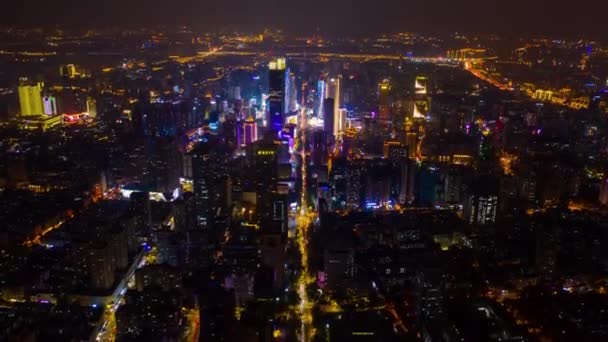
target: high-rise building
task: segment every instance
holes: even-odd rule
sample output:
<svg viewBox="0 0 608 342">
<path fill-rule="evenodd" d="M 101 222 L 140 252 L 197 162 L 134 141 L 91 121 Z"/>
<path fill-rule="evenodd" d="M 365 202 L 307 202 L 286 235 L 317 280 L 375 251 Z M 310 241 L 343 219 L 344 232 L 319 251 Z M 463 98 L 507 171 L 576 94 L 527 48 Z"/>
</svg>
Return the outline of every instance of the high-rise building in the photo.
<svg viewBox="0 0 608 342">
<path fill-rule="evenodd" d="M 284 93 L 283 112 L 286 116 L 290 111 L 290 102 L 292 90 L 292 87 L 291 82 L 292 82 L 290 69 L 286 67 L 284 74 Z"/>
<path fill-rule="evenodd" d="M 417 76 L 415 80 L 415 94 L 418 95 L 426 95 L 428 91 L 427 88 L 427 78 L 424 76 Z"/>
<path fill-rule="evenodd" d="M 44 110 L 42 96 L 42 85 L 43 84 L 39 83 L 35 85 L 20 85 L 18 88 L 18 92 L 20 104 L 21 116 L 40 115 L 44 114 Z"/>
<path fill-rule="evenodd" d="M 256 206 L 257 216 L 262 229 L 266 232 L 278 232 L 282 231 L 282 226 L 286 213 L 286 202 L 278 192 L 277 186 L 278 178 L 279 162 L 278 149 L 279 145 L 275 144 L 274 141 L 263 140 L 254 148 L 254 165 L 256 173 Z"/>
<path fill-rule="evenodd" d="M 298 106 L 297 103 L 297 92 L 296 77 L 294 73 L 290 73 L 289 76 L 289 81 L 290 79 L 289 86 L 288 108 L 288 112 L 293 112 L 297 111 Z"/>
<path fill-rule="evenodd" d="M 408 147 L 404 144 L 398 141 L 388 141 L 384 143 L 384 157 L 392 163 L 393 170 L 398 172 L 400 177 L 395 183 L 392 192 L 393 197 L 398 201 L 398 203 L 404 204 L 408 202 L 410 197 L 409 194 L 411 188 L 409 180 L 411 176 L 409 158 Z"/>
<path fill-rule="evenodd" d="M 222 211 L 223 202 L 221 197 L 224 192 L 222 190 L 223 178 L 225 172 L 224 168 L 226 159 L 222 151 L 222 146 L 218 142 L 208 140 L 211 138 L 205 137 L 203 142 L 198 144 L 191 153 L 192 157 L 192 173 L 194 197 L 195 227 L 199 230 L 205 230 L 212 226 L 218 213 Z"/>
<path fill-rule="evenodd" d="M 72 79 L 76 77 L 77 73 L 76 66 L 73 64 L 70 64 L 66 65 L 67 76 Z"/>
<path fill-rule="evenodd" d="M 341 87 L 341 82 L 343 76 L 339 75 L 335 78 L 330 78 L 326 84 L 325 98 L 334 98 L 334 113 L 340 108 L 342 100 Z"/>
<path fill-rule="evenodd" d="M 92 289 L 101 290 L 107 290 L 114 284 L 114 265 L 112 261 L 113 257 L 112 248 L 111 244 L 106 242 L 98 242 L 100 243 L 91 244 L 87 256 L 87 267 L 89 279 L 89 284 Z"/>
<path fill-rule="evenodd" d="M 285 110 L 286 100 L 285 92 L 286 78 L 286 62 L 285 58 L 279 58 L 269 63 L 269 98 L 268 96 L 269 104 L 269 127 L 276 132 L 280 131 L 282 128 Z"/>
<path fill-rule="evenodd" d="M 391 88 L 389 80 L 385 79 L 379 85 L 378 91 L 379 101 L 378 120 L 384 122 L 391 122 L 390 103 L 389 96 Z"/>
<path fill-rule="evenodd" d="M 317 104 L 318 102 L 317 117 L 320 119 L 324 119 L 324 101 L 326 97 L 325 95 L 326 89 L 326 82 L 322 79 L 321 78 L 318 82 L 317 87 Z"/>
<path fill-rule="evenodd" d="M 323 101 L 324 123 L 324 131 L 327 133 L 325 134 L 334 136 L 335 128 L 334 130 L 335 124 L 335 114 L 334 116 L 335 98 L 327 98 Z"/>
<path fill-rule="evenodd" d="M 467 204 L 466 213 L 471 224 L 485 225 L 495 223 L 498 206 L 498 202 L 499 184 L 498 180 L 490 176 L 482 176 L 475 181 L 472 187 L 472 192 L 469 201 Z"/>
<path fill-rule="evenodd" d="M 418 76 L 415 80 L 414 87 L 415 97 L 413 101 L 412 116 L 415 119 L 421 119 L 426 120 L 429 115 L 431 103 L 430 98 L 427 96 L 428 92 L 428 81 L 427 77 L 423 76 Z"/>
<path fill-rule="evenodd" d="M 94 118 L 97 116 L 97 103 L 95 99 L 91 97 L 88 97 L 86 101 L 87 112 L 89 116 L 89 117 Z"/>
<path fill-rule="evenodd" d="M 43 102 L 44 114 L 47 115 L 54 115 L 58 114 L 56 97 L 52 96 L 44 96 L 43 98 Z"/>
<path fill-rule="evenodd" d="M 346 125 L 346 118 L 347 110 L 344 108 L 339 108 L 337 112 L 334 113 L 334 136 L 337 136 L 347 128 Z"/>
<path fill-rule="evenodd" d="M 243 142 L 247 145 L 252 143 L 258 140 L 257 129 L 257 124 L 254 119 L 254 118 L 250 116 L 246 121 L 245 121 L 243 130 L 244 132 L 244 137 Z"/>
</svg>

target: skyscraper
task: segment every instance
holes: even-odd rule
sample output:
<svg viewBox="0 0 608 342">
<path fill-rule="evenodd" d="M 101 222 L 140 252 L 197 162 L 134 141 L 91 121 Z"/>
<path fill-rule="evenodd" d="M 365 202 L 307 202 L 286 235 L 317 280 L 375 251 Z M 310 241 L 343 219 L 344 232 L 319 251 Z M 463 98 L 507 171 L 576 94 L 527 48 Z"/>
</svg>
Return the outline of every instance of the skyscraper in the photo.
<svg viewBox="0 0 608 342">
<path fill-rule="evenodd" d="M 37 115 L 41 115 L 45 113 L 41 94 L 42 90 L 42 86 L 40 83 L 35 85 L 20 85 L 18 88 L 18 92 L 20 104 L 21 114 L 22 116 Z"/>
<path fill-rule="evenodd" d="M 417 76 L 415 80 L 415 94 L 418 95 L 426 95 L 427 93 L 427 78 L 424 76 Z"/>
<path fill-rule="evenodd" d="M 323 110 L 325 118 L 324 119 L 324 130 L 328 136 L 329 135 L 334 136 L 335 132 L 335 115 L 334 111 L 335 103 L 335 99 L 331 98 L 326 98 L 323 103 Z"/>
<path fill-rule="evenodd" d="M 295 74 L 291 73 L 289 75 L 289 87 L 288 106 L 288 110 L 289 112 L 293 112 L 297 111 L 297 92 L 296 79 Z"/>
<path fill-rule="evenodd" d="M 334 136 L 336 136 L 341 132 L 343 132 L 346 128 L 346 115 L 347 111 L 343 108 L 339 108 L 334 114 Z"/>
<path fill-rule="evenodd" d="M 44 114 L 47 115 L 54 115 L 58 114 L 56 98 L 53 96 L 44 96 L 43 99 Z"/>
<path fill-rule="evenodd" d="M 282 232 L 286 211 L 286 200 L 278 193 L 277 186 L 278 179 L 279 147 L 274 141 L 266 140 L 262 140 L 254 149 L 254 164 L 256 172 L 256 190 L 257 216 L 259 220 L 261 228 L 264 232 Z"/>
<path fill-rule="evenodd" d="M 412 117 L 415 119 L 421 119 L 426 120 L 430 110 L 430 98 L 426 95 L 428 95 L 428 87 L 427 85 L 428 81 L 427 77 L 423 76 L 418 76 L 415 80 L 414 88 L 415 96 L 413 103 Z"/>
<path fill-rule="evenodd" d="M 97 103 L 95 99 L 91 97 L 88 97 L 86 101 L 87 112 L 89 116 L 89 117 L 94 118 L 97 116 Z"/>
<path fill-rule="evenodd" d="M 475 180 L 472 186 L 472 191 L 465 213 L 468 217 L 469 223 L 474 224 L 483 225 L 495 223 L 498 206 L 498 202 L 499 184 L 497 179 L 491 176 L 486 176 L 484 175 Z"/>
<path fill-rule="evenodd" d="M 248 145 L 258 140 L 257 133 L 257 125 L 253 117 L 249 116 L 247 120 L 245 121 L 244 126 L 244 144 Z"/>
<path fill-rule="evenodd" d="M 324 119 L 324 104 L 326 89 L 326 84 L 324 80 L 320 79 L 318 82 L 317 87 L 317 100 L 318 104 L 317 115 L 319 119 Z"/>
<path fill-rule="evenodd" d="M 341 82 L 342 76 L 338 74 L 338 77 L 329 79 L 326 83 L 325 98 L 333 98 L 337 100 L 335 106 L 339 108 L 341 100 Z"/>
<path fill-rule="evenodd" d="M 391 122 L 390 112 L 389 93 L 391 88 L 389 80 L 385 79 L 379 85 L 378 93 L 379 99 L 379 103 L 378 120 L 385 122 Z"/>
<path fill-rule="evenodd" d="M 286 97 L 285 84 L 286 86 L 286 62 L 285 58 L 279 58 L 269 63 L 269 127 L 273 130 L 277 132 L 282 129 L 284 113 L 285 113 Z"/>
<path fill-rule="evenodd" d="M 222 148 L 218 142 L 210 140 L 212 137 L 204 137 L 202 142 L 199 143 L 192 152 L 192 171 L 194 198 L 195 225 L 198 230 L 205 230 L 213 224 L 215 216 L 221 212 L 223 202 L 221 197 L 222 195 L 223 176 L 225 172 L 224 168 L 226 159 L 223 153 Z"/>
</svg>

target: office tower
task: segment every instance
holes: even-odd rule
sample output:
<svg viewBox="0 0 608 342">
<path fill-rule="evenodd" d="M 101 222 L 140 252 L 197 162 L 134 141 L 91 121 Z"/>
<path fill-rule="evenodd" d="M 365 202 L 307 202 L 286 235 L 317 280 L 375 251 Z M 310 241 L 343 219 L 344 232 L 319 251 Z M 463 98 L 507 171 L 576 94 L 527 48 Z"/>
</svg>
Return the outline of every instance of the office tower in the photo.
<svg viewBox="0 0 608 342">
<path fill-rule="evenodd" d="M 318 82 L 317 87 L 317 104 L 318 102 L 317 116 L 320 120 L 325 118 L 324 109 L 324 101 L 326 97 L 325 95 L 326 89 L 326 82 L 322 79 L 321 78 Z"/>
<path fill-rule="evenodd" d="M 43 102 L 44 114 L 47 115 L 54 115 L 58 114 L 56 98 L 53 96 L 44 96 L 43 98 Z"/>
<path fill-rule="evenodd" d="M 408 202 L 410 197 L 408 193 L 410 189 L 410 184 L 409 180 L 410 176 L 409 154 L 407 146 L 397 141 L 388 141 L 384 143 L 384 157 L 391 162 L 395 171 L 397 171 L 400 177 L 394 188 L 392 192 L 395 198 L 397 198 L 398 203 L 404 204 Z"/>
<path fill-rule="evenodd" d="M 418 174 L 417 194 L 416 199 L 418 203 L 424 206 L 435 206 L 439 201 L 439 195 L 442 188 L 440 169 L 430 164 L 426 165 L 424 163 Z"/>
<path fill-rule="evenodd" d="M 198 230 L 206 230 L 214 223 L 214 219 L 222 208 L 222 177 L 225 173 L 225 167 L 226 157 L 220 144 L 215 141 L 210 141 L 211 137 L 205 137 L 203 141 L 198 144 L 191 153 L 192 159 L 192 171 L 194 198 L 195 226 Z"/>
<path fill-rule="evenodd" d="M 312 131 L 312 143 L 311 145 L 312 149 L 311 154 L 312 152 L 312 159 L 313 165 L 317 168 L 323 165 L 327 165 L 328 157 L 328 151 L 327 136 L 324 132 L 319 130 Z"/>
<path fill-rule="evenodd" d="M 67 76 L 72 79 L 76 77 L 77 73 L 76 66 L 73 64 L 70 64 L 66 65 Z"/>
<path fill-rule="evenodd" d="M 327 81 L 326 86 L 325 94 L 325 98 L 333 98 L 335 101 L 334 114 L 340 106 L 342 101 L 341 84 L 342 76 L 338 75 L 336 78 L 332 78 Z"/>
<path fill-rule="evenodd" d="M 18 88 L 18 92 L 20 104 L 21 114 L 23 116 L 36 115 L 40 115 L 44 114 L 44 110 L 42 96 L 42 86 L 40 83 L 35 85 L 20 85 Z"/>
<path fill-rule="evenodd" d="M 326 135 L 334 137 L 334 129 L 335 123 L 334 121 L 335 117 L 334 112 L 335 103 L 335 99 L 331 98 L 326 98 L 323 103 L 324 121 L 324 130 L 326 133 Z"/>
<path fill-rule="evenodd" d="M 254 163 L 256 172 L 256 179 L 257 187 L 256 191 L 257 195 L 258 215 L 259 217 L 270 216 L 269 206 L 271 201 L 272 193 L 275 192 L 278 170 L 277 146 L 273 142 L 263 141 L 255 149 Z"/>
<path fill-rule="evenodd" d="M 288 108 L 288 112 L 293 112 L 297 111 L 298 106 L 297 103 L 297 92 L 296 77 L 294 73 L 290 73 L 289 76 L 289 81 L 290 79 L 289 86 Z"/>
<path fill-rule="evenodd" d="M 340 133 L 345 131 L 347 127 L 346 126 L 346 118 L 347 110 L 343 108 L 339 108 L 335 114 L 334 115 L 334 136 L 338 136 Z"/>
<path fill-rule="evenodd" d="M 329 177 L 329 185 L 331 189 L 331 205 L 330 210 L 342 210 L 346 208 L 347 200 L 348 185 L 347 180 L 347 171 L 348 165 L 345 158 L 336 159 L 331 161 L 331 167 Z"/>
<path fill-rule="evenodd" d="M 260 142 L 254 149 L 254 164 L 256 175 L 256 207 L 257 215 L 261 228 L 265 232 L 278 232 L 283 230 L 282 224 L 286 213 L 286 202 L 277 191 L 278 171 L 278 156 L 277 145 L 272 141 L 264 141 Z"/>
<path fill-rule="evenodd" d="M 419 76 L 415 78 L 414 88 L 415 96 L 413 101 L 412 116 L 415 119 L 421 119 L 426 120 L 429 115 L 431 102 L 429 97 L 427 96 L 428 92 L 428 79 L 424 76 Z"/>
<path fill-rule="evenodd" d="M 282 128 L 285 109 L 285 89 L 286 67 L 286 62 L 285 58 L 279 58 L 269 63 L 269 127 L 276 132 L 280 131 Z"/>
<path fill-rule="evenodd" d="M 465 213 L 468 217 L 469 223 L 474 224 L 483 225 L 495 223 L 498 206 L 498 202 L 499 184 L 498 180 L 491 176 L 481 176 L 473 183 L 471 191 L 472 191 L 467 208 Z"/>
<path fill-rule="evenodd" d="M 413 102 L 413 118 L 416 119 L 426 119 L 427 116 L 429 111 L 429 102 L 425 99 L 421 100 L 417 100 Z"/>
<path fill-rule="evenodd" d="M 355 264 L 355 256 L 354 249 L 348 242 L 338 241 L 333 241 L 323 252 L 323 266 L 325 271 L 327 288 L 334 291 L 339 288 L 345 287 L 350 279 L 354 276 Z"/>
<path fill-rule="evenodd" d="M 346 179 L 347 189 L 346 200 L 347 208 L 356 210 L 362 208 L 362 200 L 363 196 L 362 192 L 363 188 L 362 185 L 363 175 L 365 174 L 365 170 L 364 165 L 360 162 L 353 162 L 346 170 Z"/>
<path fill-rule="evenodd" d="M 427 88 L 427 78 L 423 76 L 417 76 L 415 80 L 415 94 L 418 95 L 426 95 L 428 91 Z"/>
<path fill-rule="evenodd" d="M 245 135 L 244 130 L 244 122 L 241 120 L 237 120 L 234 124 L 235 135 L 236 139 L 237 146 L 245 146 L 244 135 Z"/>
<path fill-rule="evenodd" d="M 247 145 L 257 141 L 258 137 L 257 132 L 257 125 L 253 117 L 249 116 L 245 122 L 243 126 L 244 136 L 243 142 Z"/>
<path fill-rule="evenodd" d="M 77 78 L 75 77 L 80 75 L 79 74 L 76 65 L 72 64 L 68 64 L 66 65 L 61 65 L 59 69 L 59 73 L 61 77 L 67 77 L 71 79 Z"/>
<path fill-rule="evenodd" d="M 394 179 L 397 173 L 393 171 L 392 164 L 385 160 L 379 159 L 374 160 L 369 160 L 365 161 L 364 186 L 365 201 L 366 208 L 374 208 L 378 206 L 384 206 L 390 202 L 391 196 L 391 189 L 394 188 L 393 184 L 398 184 L 398 179 Z"/>
<path fill-rule="evenodd" d="M 114 265 L 112 261 L 113 257 L 112 248 L 111 244 L 107 242 L 98 242 L 90 245 L 86 261 L 88 275 L 89 277 L 89 284 L 92 289 L 101 290 L 107 290 L 114 284 Z"/>
<path fill-rule="evenodd" d="M 285 115 L 289 114 L 290 110 L 290 103 L 292 87 L 291 82 L 292 81 L 291 77 L 291 73 L 289 68 L 286 68 L 284 74 L 284 94 L 283 111 L 284 115 Z"/>
<path fill-rule="evenodd" d="M 389 80 L 385 79 L 379 85 L 378 93 L 379 101 L 378 120 L 387 123 L 391 121 L 390 105 L 390 101 L 389 96 L 391 88 Z"/>
<path fill-rule="evenodd" d="M 97 116 L 97 103 L 95 99 L 91 97 L 87 97 L 86 104 L 86 110 L 89 116 L 89 117 L 94 118 Z"/>
</svg>

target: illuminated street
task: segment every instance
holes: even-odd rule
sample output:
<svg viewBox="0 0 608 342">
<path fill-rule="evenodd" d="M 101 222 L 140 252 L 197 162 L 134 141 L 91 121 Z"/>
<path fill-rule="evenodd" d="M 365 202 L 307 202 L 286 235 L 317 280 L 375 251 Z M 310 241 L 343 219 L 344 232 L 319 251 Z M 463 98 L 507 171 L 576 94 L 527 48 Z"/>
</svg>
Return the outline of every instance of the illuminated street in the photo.
<svg viewBox="0 0 608 342">
<path fill-rule="evenodd" d="M 299 334 L 301 342 L 310 341 L 314 335 L 312 310 L 315 303 L 309 300 L 308 291 L 308 286 L 315 280 L 310 274 L 308 252 L 309 229 L 312 223 L 311 219 L 314 215 L 308 206 L 307 162 L 306 143 L 307 125 L 306 110 L 303 105 L 299 119 L 300 144 L 301 172 L 301 190 L 299 208 L 296 215 L 296 237 L 301 259 L 300 260 L 300 274 L 296 284 L 298 296 L 300 301 L 298 305 L 298 315 L 301 321 Z"/>
</svg>

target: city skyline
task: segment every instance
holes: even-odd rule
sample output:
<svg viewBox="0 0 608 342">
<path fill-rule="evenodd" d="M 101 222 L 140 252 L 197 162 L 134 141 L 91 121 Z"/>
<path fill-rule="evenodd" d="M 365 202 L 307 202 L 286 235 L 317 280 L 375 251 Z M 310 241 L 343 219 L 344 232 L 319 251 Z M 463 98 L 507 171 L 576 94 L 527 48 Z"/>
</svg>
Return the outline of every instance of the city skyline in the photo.
<svg viewBox="0 0 608 342">
<path fill-rule="evenodd" d="M 216 28 L 211 32 L 178 25 L 70 30 L 14 27 L 0 31 L 0 340 L 14 341 L 177 342 L 221 341 L 308 342 L 335 341 L 478 342 L 608 341 L 608 104 L 608 43 L 589 36 L 561 38 L 539 34 L 505 35 L 466 33 L 376 33 L 350 39 L 320 29 L 302 35 L 276 29 L 245 32 Z M 275 17 L 282 9 L 271 9 L 263 2 L 258 10 Z M 326 6 L 326 14 L 335 20 L 331 5 Z"/>
</svg>

